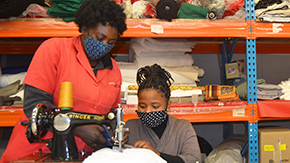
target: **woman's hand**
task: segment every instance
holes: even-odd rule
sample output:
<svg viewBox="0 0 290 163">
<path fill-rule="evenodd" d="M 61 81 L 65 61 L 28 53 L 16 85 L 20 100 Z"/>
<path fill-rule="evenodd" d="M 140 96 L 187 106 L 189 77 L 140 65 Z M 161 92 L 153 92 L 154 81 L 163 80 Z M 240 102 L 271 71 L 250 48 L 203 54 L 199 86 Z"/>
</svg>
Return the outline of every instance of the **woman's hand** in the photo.
<svg viewBox="0 0 290 163">
<path fill-rule="evenodd" d="M 124 134 L 122 144 L 126 144 L 128 142 L 129 136 L 128 137 L 129 133 L 128 132 L 124 132 Z"/>
<path fill-rule="evenodd" d="M 142 148 L 149 149 L 156 153 L 156 154 L 160 156 L 160 153 L 155 150 L 151 145 L 149 142 L 141 140 L 138 141 L 133 145 L 138 148 Z"/>
<path fill-rule="evenodd" d="M 92 124 L 90 125 L 81 125 L 74 128 L 74 135 L 75 135 L 81 138 L 85 143 L 94 148 L 95 148 L 99 145 L 97 144 L 105 144 L 106 142 L 106 141 L 102 134 L 100 133 L 104 131 L 104 128 L 101 126 L 96 124 Z"/>
</svg>

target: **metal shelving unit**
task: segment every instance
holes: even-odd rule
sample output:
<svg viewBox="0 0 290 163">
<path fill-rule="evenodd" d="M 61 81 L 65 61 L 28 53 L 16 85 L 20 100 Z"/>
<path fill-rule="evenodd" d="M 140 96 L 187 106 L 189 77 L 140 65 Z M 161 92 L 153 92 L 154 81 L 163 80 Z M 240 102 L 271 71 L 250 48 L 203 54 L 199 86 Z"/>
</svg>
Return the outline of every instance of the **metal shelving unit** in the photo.
<svg viewBox="0 0 290 163">
<path fill-rule="evenodd" d="M 156 19 L 146 20 L 127 19 L 128 30 L 124 32 L 122 38 L 141 37 L 168 37 L 175 38 L 179 37 L 188 38 L 194 38 L 198 37 L 203 38 L 227 38 L 231 37 L 236 38 L 241 38 L 246 40 L 247 68 L 248 99 L 245 111 L 245 116 L 239 117 L 234 117 L 232 114 L 232 110 L 217 114 L 211 114 L 199 115 L 200 117 L 194 117 L 194 115 L 182 115 L 178 118 L 185 118 L 192 122 L 211 122 L 234 121 L 243 121 L 248 123 L 248 133 L 249 147 L 248 145 L 249 156 L 248 163 L 258 163 L 258 137 L 257 106 L 256 83 L 256 42 L 255 38 L 260 36 L 263 37 L 265 33 L 269 37 L 275 35 L 268 35 L 267 31 L 259 30 L 261 26 L 272 26 L 269 24 L 265 25 L 255 23 L 254 8 L 255 5 L 253 0 L 245 0 L 248 17 L 245 20 L 240 20 L 228 21 L 223 20 L 219 21 L 197 20 L 175 20 L 171 22 L 161 21 Z M 78 28 L 73 22 L 68 23 L 64 22 L 60 19 L 34 19 L 32 22 L 31 19 L 18 19 L 20 20 L 8 21 L 0 21 L 0 48 L 11 48 L 10 50 L 18 46 L 24 49 L 25 45 L 21 45 L 22 39 L 33 38 L 43 39 L 53 37 L 70 37 L 79 35 Z M 29 49 L 26 49 L 30 52 L 34 51 L 39 46 L 36 44 L 28 44 Z M 17 118 L 11 111 L 10 113 L 0 112 L 0 116 L 10 116 L 17 120 Z M 7 45 L 5 42 L 6 39 L 16 39 L 16 43 L 13 45 Z M 22 112 L 19 110 L 15 111 L 16 116 L 21 116 Z M 5 125 L 10 125 L 14 122 L 10 122 Z M 280 37 L 281 35 L 277 33 L 276 37 Z M 290 29 L 285 24 L 285 28 Z M 127 118 L 130 118 L 129 113 Z"/>
</svg>

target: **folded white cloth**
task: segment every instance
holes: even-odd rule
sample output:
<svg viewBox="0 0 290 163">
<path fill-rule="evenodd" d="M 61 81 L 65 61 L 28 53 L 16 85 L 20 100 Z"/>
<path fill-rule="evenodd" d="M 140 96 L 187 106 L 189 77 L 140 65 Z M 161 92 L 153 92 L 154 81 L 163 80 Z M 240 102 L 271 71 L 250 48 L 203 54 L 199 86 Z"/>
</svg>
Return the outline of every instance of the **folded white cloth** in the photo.
<svg viewBox="0 0 290 163">
<path fill-rule="evenodd" d="M 164 38 L 151 38 L 145 37 L 147 38 L 133 38 L 130 40 L 130 44 L 136 42 L 143 46 L 145 48 L 155 51 L 167 51 L 171 50 L 176 51 L 191 51 L 193 47 L 197 44 L 195 42 L 189 41 L 186 39 L 182 39 L 176 38 L 172 39 Z"/>
<path fill-rule="evenodd" d="M 134 55 L 141 56 L 145 56 L 166 55 L 178 55 L 183 54 L 186 52 L 191 52 L 194 47 L 197 44 L 186 39 L 179 39 L 155 38 L 133 38 L 130 40 L 129 57 L 129 61 L 132 61 L 132 59 Z"/>
<path fill-rule="evenodd" d="M 196 81 L 198 81 L 198 77 L 202 77 L 204 74 L 204 70 L 199 68 L 195 66 L 190 66 L 186 67 L 173 67 L 167 68 L 169 67 L 162 67 L 166 70 L 171 74 L 174 80 L 174 84 L 180 85 L 184 85 L 186 84 L 192 86 L 196 86 Z M 139 67 L 133 63 L 123 62 L 117 62 L 118 65 L 121 71 L 122 77 L 122 82 L 121 91 L 125 91 L 127 86 L 130 85 L 136 85 L 136 74 Z"/>
<path fill-rule="evenodd" d="M 119 152 L 118 150 L 114 150 L 109 148 L 104 148 L 94 152 L 82 162 L 85 163 L 166 163 L 166 161 L 152 151 L 148 149 L 136 148 L 128 149 L 124 149 L 123 152 Z"/>
<path fill-rule="evenodd" d="M 4 87 L 18 80 L 20 80 L 20 84 L 22 84 L 24 79 L 26 75 L 26 72 L 20 72 L 22 73 L 12 74 L 2 74 L 2 76 L 0 76 L 0 88 Z"/>
<path fill-rule="evenodd" d="M 281 100 L 290 100 L 290 77 L 288 80 L 282 81 L 277 85 L 279 86 L 282 88 L 282 92 L 283 94 L 278 98 Z"/>
<path fill-rule="evenodd" d="M 174 56 L 160 56 L 156 55 L 155 57 L 147 57 L 135 56 L 133 61 L 139 68 L 142 67 L 155 64 L 156 63 L 160 65 L 162 67 L 181 67 L 192 66 L 194 63 L 194 61 L 191 55 L 189 54 L 182 54 L 184 55 Z"/>
<path fill-rule="evenodd" d="M 273 22 L 290 22 L 290 4 L 286 1 L 281 2 L 283 3 L 278 4 L 276 3 L 272 5 L 267 7 L 268 8 L 259 9 L 255 11 L 256 18 L 264 21 Z"/>
<path fill-rule="evenodd" d="M 132 42 L 134 43 L 130 44 L 130 49 L 134 51 L 130 51 L 136 54 L 134 55 L 141 56 L 152 56 L 156 55 L 156 52 L 159 55 L 175 55 L 184 54 L 186 52 L 190 52 L 192 49 L 189 47 L 182 48 L 178 47 L 176 47 L 173 45 L 172 45 L 169 47 L 167 47 L 167 44 L 165 47 L 161 45 L 157 48 L 156 49 L 153 47 L 145 47 L 140 44 L 136 42 Z"/>
</svg>

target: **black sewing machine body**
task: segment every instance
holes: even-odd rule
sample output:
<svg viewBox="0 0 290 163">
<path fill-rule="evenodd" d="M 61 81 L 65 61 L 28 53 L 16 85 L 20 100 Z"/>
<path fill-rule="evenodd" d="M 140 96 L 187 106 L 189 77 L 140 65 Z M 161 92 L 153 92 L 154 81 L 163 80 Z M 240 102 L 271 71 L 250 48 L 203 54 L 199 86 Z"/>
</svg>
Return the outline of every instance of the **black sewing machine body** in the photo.
<svg viewBox="0 0 290 163">
<path fill-rule="evenodd" d="M 27 138 L 30 143 L 39 142 L 44 142 L 48 143 L 48 146 L 51 151 L 51 161 L 79 161 L 80 155 L 84 155 L 84 152 L 79 153 L 76 144 L 73 132 L 73 128 L 79 125 L 92 124 L 98 124 L 108 129 L 106 133 L 101 133 L 109 139 L 110 133 L 114 132 L 117 126 L 117 109 L 111 109 L 111 112 L 105 115 L 87 114 L 88 113 L 75 112 L 68 110 L 64 110 L 47 108 L 44 104 L 40 103 L 34 108 L 30 122 L 26 125 L 28 125 L 26 134 Z M 53 138 L 47 140 L 45 139 L 41 139 L 47 132 L 51 127 L 53 131 Z M 107 138 L 107 144 L 104 146 L 112 146 L 113 144 Z"/>
</svg>

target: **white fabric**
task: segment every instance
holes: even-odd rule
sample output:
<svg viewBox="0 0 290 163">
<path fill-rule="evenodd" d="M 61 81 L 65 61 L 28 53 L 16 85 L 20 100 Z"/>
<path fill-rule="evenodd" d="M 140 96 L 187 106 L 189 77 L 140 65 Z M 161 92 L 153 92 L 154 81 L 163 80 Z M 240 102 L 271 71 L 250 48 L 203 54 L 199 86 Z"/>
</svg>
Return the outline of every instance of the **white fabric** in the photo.
<svg viewBox="0 0 290 163">
<path fill-rule="evenodd" d="M 170 50 L 170 48 L 164 49 L 163 50 L 161 46 L 159 49 L 153 49 L 149 47 L 147 48 L 144 47 L 140 44 L 136 42 L 132 42 L 134 43 L 130 44 L 129 54 L 139 56 L 145 56 L 149 57 L 158 55 L 159 56 L 172 56 L 172 55 L 176 56 L 180 55 L 185 54 L 185 52 L 190 51 L 192 50 L 187 48 L 183 49 L 179 48 Z M 175 48 L 174 45 L 173 47 Z"/>
<path fill-rule="evenodd" d="M 22 73 L 12 74 L 2 74 L 2 76 L 0 76 L 0 87 L 4 87 L 18 80 L 20 80 L 20 84 L 22 84 L 24 79 L 26 75 L 26 72 L 20 72 Z"/>
<path fill-rule="evenodd" d="M 201 69 L 195 66 L 187 66 L 189 67 L 175 68 L 162 67 L 166 70 L 171 74 L 174 80 L 174 84 L 183 85 L 185 85 L 196 86 L 196 82 L 198 79 L 198 77 L 202 77 L 204 74 L 204 73 L 203 69 Z M 122 82 L 121 91 L 125 91 L 127 86 L 130 85 L 136 85 L 136 77 L 137 71 L 139 67 L 137 66 L 133 63 L 121 62 L 117 62 L 118 65 L 121 71 L 122 77 Z M 183 74 L 186 73 L 187 73 L 187 75 Z"/>
<path fill-rule="evenodd" d="M 231 135 L 219 145 L 214 149 L 210 152 L 210 153 L 207 157 L 206 156 L 205 163 L 243 163 L 243 159 L 240 153 L 245 143 L 245 135 Z"/>
<path fill-rule="evenodd" d="M 85 163 L 166 163 L 166 161 L 152 151 L 148 149 L 135 148 L 129 149 L 124 149 L 123 152 L 119 152 L 118 150 L 114 150 L 109 148 L 104 148 L 94 152 L 82 162 Z"/>
<path fill-rule="evenodd" d="M 130 40 L 129 57 L 129 61 L 133 62 L 133 56 L 153 56 L 157 55 L 164 56 L 162 55 L 171 56 L 171 55 L 178 56 L 187 52 L 191 52 L 194 47 L 197 43 L 189 41 L 186 39 L 182 39 L 174 38 L 176 39 L 158 38 L 133 38 Z"/>
<path fill-rule="evenodd" d="M 132 16 L 132 7 L 131 0 L 124 0 L 121 6 L 124 8 L 124 12 L 126 16 L 126 18 L 131 18 Z"/>
<path fill-rule="evenodd" d="M 275 22 L 290 22 L 290 16 L 289 18 L 290 12 L 290 4 L 286 1 L 281 2 L 283 3 L 278 4 L 274 4 L 270 6 L 269 6 L 265 9 L 259 9 L 255 11 L 256 18 L 262 20 L 262 21 Z"/>
<path fill-rule="evenodd" d="M 146 11 L 146 7 L 149 2 L 144 0 L 140 0 L 135 2 L 132 4 L 132 18 L 146 18 L 143 16 Z"/>
<path fill-rule="evenodd" d="M 192 56 L 189 54 L 182 54 L 184 55 L 174 56 L 160 56 L 156 55 L 154 58 L 153 56 L 149 57 L 145 56 L 147 57 L 136 56 L 134 62 L 139 67 L 143 67 L 148 65 L 152 65 L 156 63 L 160 65 L 162 67 L 177 67 L 192 66 L 194 62 Z"/>
<path fill-rule="evenodd" d="M 290 77 L 288 80 L 282 81 L 277 85 L 280 86 L 282 89 L 283 96 L 282 94 L 280 97 L 279 96 L 280 100 L 290 100 Z"/>
<path fill-rule="evenodd" d="M 197 44 L 194 42 L 189 41 L 186 39 L 182 39 L 174 38 L 176 39 L 158 38 L 132 38 L 130 42 L 131 44 L 135 42 L 139 43 L 141 46 L 148 50 L 157 51 L 184 51 L 184 52 L 193 50 L 191 49 Z"/>
</svg>

